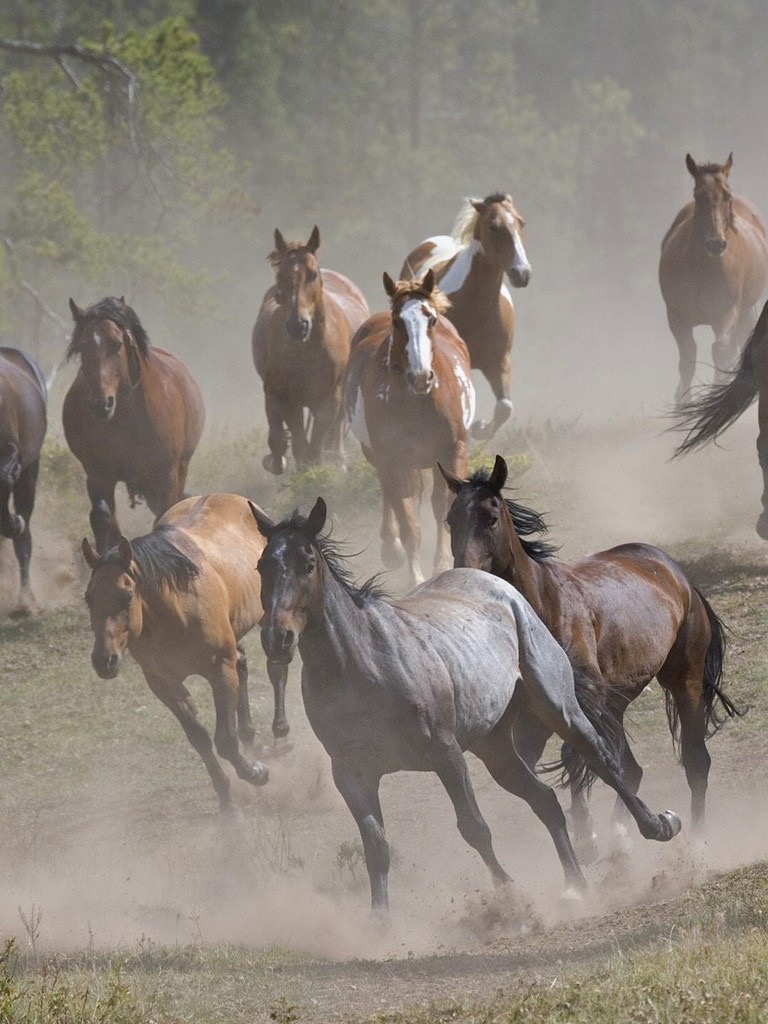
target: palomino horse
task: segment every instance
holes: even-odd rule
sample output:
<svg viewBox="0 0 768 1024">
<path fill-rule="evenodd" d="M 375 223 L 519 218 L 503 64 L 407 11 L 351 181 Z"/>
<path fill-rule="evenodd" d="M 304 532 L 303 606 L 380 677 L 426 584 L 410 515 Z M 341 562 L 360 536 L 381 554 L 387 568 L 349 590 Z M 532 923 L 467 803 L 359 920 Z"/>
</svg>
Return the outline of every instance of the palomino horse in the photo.
<svg viewBox="0 0 768 1024">
<path fill-rule="evenodd" d="M 397 568 L 406 556 L 411 584 L 424 580 L 419 557 L 421 532 L 415 500 L 421 496 L 423 470 L 433 471 L 432 505 L 437 531 L 435 572 L 450 566 L 448 537 L 444 522 L 450 496 L 435 463 L 443 459 L 459 473 L 466 471 L 466 432 L 474 414 L 474 395 L 467 347 L 444 315 L 448 303 L 436 288 L 434 272 L 429 271 L 423 282 L 395 282 L 385 273 L 382 280 L 391 301 L 391 311 L 374 314 L 355 334 L 347 375 L 345 403 L 352 428 L 367 458 L 376 468 L 382 494 L 382 560 L 387 568 Z"/>
<path fill-rule="evenodd" d="M 716 439 L 758 398 L 758 424 L 759 430 L 757 444 L 758 458 L 763 478 L 762 509 L 756 524 L 756 531 L 763 540 L 768 540 L 768 303 L 766 303 L 746 344 L 734 373 L 727 382 L 711 385 L 679 408 L 675 414 L 678 428 L 687 430 L 687 435 L 674 454 L 675 458 Z"/>
<path fill-rule="evenodd" d="M 523 240 L 524 221 L 508 194 L 496 193 L 483 199 L 467 199 L 458 216 L 452 236 L 437 236 L 427 239 L 409 254 L 402 267 L 401 278 L 408 279 L 420 277 L 431 267 L 435 270 L 438 284 L 451 303 L 447 315 L 467 344 L 473 366 L 485 375 L 494 393 L 496 404 L 492 420 L 488 423 L 476 422 L 471 432 L 479 438 L 490 438 L 510 416 L 513 408 L 511 397 L 511 352 L 515 322 L 515 312 L 511 296 L 504 279 L 505 273 L 514 288 L 527 287 L 532 272 Z"/>
<path fill-rule="evenodd" d="M 83 554 L 93 572 L 85 594 L 95 639 L 91 662 L 102 679 L 116 678 L 122 655 L 128 650 L 140 666 L 152 692 L 172 711 L 207 769 L 223 810 L 230 805 L 230 782 L 213 750 L 210 735 L 197 716 L 195 705 L 184 682 L 192 674 L 206 678 L 212 689 L 216 712 L 215 747 L 219 755 L 231 763 L 239 777 L 258 786 L 269 780 L 267 767 L 243 758 L 237 738 L 251 744 L 254 734 L 248 699 L 248 669 L 242 638 L 261 620 L 260 579 L 256 567 L 266 542 L 255 524 L 246 499 L 229 493 L 189 498 L 175 505 L 159 520 L 151 534 L 129 541 L 121 536 L 116 547 L 101 555 L 84 539 Z M 283 702 L 288 667 L 270 659 L 268 669 L 275 696 L 274 735 L 285 736 L 289 730 Z"/>
<path fill-rule="evenodd" d="M 736 360 L 754 321 L 754 308 L 764 295 L 768 280 L 768 250 L 765 225 L 760 214 L 750 201 L 731 192 L 729 178 L 733 158 L 731 153 L 724 164 L 696 164 L 688 153 L 685 163 L 694 180 L 694 197 L 677 215 L 662 242 L 659 269 L 659 280 L 670 329 L 679 348 L 679 382 L 675 396 L 676 405 L 682 404 L 689 392 L 695 371 L 696 351 L 693 329 L 699 325 L 710 325 L 714 333 L 712 357 L 717 383 Z"/>
<path fill-rule="evenodd" d="M 553 558 L 555 549 L 545 541 L 524 539 L 547 530 L 542 516 L 502 496 L 508 466 L 498 454 L 492 473 L 481 470 L 465 481 L 444 470 L 448 485 L 455 496 L 448 517 L 455 566 L 476 567 L 510 582 L 523 594 L 565 650 L 573 666 L 596 684 L 610 711 L 621 722 L 628 703 L 635 699 L 655 676 L 664 690 L 669 726 L 676 741 L 679 733 L 681 759 L 691 792 L 693 832 L 702 835 L 710 759 L 704 740 L 723 724 L 717 702 L 729 717 L 738 711 L 720 689 L 725 640 L 722 624 L 700 592 L 689 582 L 680 566 L 662 550 L 645 544 L 626 544 L 593 554 L 570 565 Z M 514 733 L 522 755 L 531 766 L 538 761 L 550 732 L 534 715 L 529 723 L 521 717 L 521 731 Z M 574 827 L 578 840 L 587 849 L 595 843 L 584 795 L 574 794 Z M 637 792 L 643 772 L 623 738 L 623 772 L 633 793 Z M 617 820 L 619 835 L 624 828 Z"/>
<path fill-rule="evenodd" d="M 0 347 L 0 536 L 12 539 L 20 574 L 20 593 L 14 616 L 35 614 L 37 606 L 31 589 L 29 576 L 32 545 L 30 530 L 30 519 L 34 508 L 40 453 L 47 427 L 47 388 L 40 369 L 30 357 L 16 349 Z M 14 512 L 10 509 L 12 497 Z"/>
<path fill-rule="evenodd" d="M 653 815 L 624 782 L 617 754 L 587 720 L 575 695 L 574 674 L 565 654 L 522 596 L 509 584 L 474 570 L 449 570 L 398 600 L 385 599 L 372 585 L 354 586 L 337 552 L 320 533 L 326 522 L 326 504 L 319 498 L 307 519 L 296 514 L 277 525 L 253 506 L 253 513 L 268 542 L 259 564 L 264 612 L 260 639 L 268 658 L 288 664 L 298 648 L 302 659 L 302 695 L 309 723 L 330 756 L 334 782 L 358 824 L 364 849 L 374 912 L 387 914 L 389 854 L 379 797 L 381 776 L 404 770 L 436 772 L 453 803 L 461 836 L 480 853 L 496 884 L 510 880 L 494 855 L 490 832 L 476 802 L 463 752 L 469 750 L 482 760 L 499 785 L 524 799 L 551 834 L 569 887 L 582 891 L 586 884 L 566 828 L 564 815 L 556 796 L 520 757 L 512 740 L 512 725 L 523 704 L 540 717 L 541 728 L 562 735 L 626 802 L 644 837 L 666 842 L 680 830 L 680 821 L 672 811 Z"/>
<path fill-rule="evenodd" d="M 320 244 L 319 229 L 315 226 L 308 241 L 286 243 L 280 232 L 275 230 L 275 249 L 268 257 L 276 271 L 276 283 L 265 294 L 252 335 L 252 351 L 255 367 L 263 383 L 268 424 L 268 452 L 262 463 L 269 472 L 280 474 L 285 470 L 289 436 L 294 458 L 300 468 L 319 462 L 325 449 L 340 464 L 344 458 L 342 399 L 344 374 L 349 356 L 351 336 L 369 315 L 366 300 L 355 284 L 340 273 L 320 268 L 315 254 Z M 304 419 L 305 407 L 313 420 L 310 438 Z"/>
<path fill-rule="evenodd" d="M 187 368 L 173 354 L 149 344 L 149 339 L 135 312 L 120 298 L 104 298 L 84 311 L 69 299 L 75 326 L 66 356 L 80 356 L 80 368 L 63 402 L 63 428 L 68 445 L 85 470 L 87 490 L 91 505 L 90 521 L 99 553 L 105 552 L 110 529 L 120 535 L 115 512 L 115 486 L 124 481 L 132 502 L 142 497 L 157 518 L 183 497 L 189 463 L 202 433 L 205 415 L 202 394 Z"/>
</svg>

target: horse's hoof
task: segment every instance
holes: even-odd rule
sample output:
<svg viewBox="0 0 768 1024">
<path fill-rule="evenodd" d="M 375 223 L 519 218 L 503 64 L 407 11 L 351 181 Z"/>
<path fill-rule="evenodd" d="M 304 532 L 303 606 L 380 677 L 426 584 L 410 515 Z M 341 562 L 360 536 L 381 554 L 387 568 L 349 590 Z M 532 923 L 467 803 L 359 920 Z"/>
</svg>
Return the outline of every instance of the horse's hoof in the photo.
<svg viewBox="0 0 768 1024">
<path fill-rule="evenodd" d="M 667 810 L 659 814 L 659 818 L 666 822 L 667 826 L 665 833 L 660 837 L 662 841 L 667 841 L 673 838 L 681 832 L 682 825 L 680 817 L 673 811 Z"/>
<path fill-rule="evenodd" d="M 585 894 L 585 890 L 573 885 L 568 885 L 561 895 L 560 900 L 562 905 L 574 907 L 584 904 Z"/>
<path fill-rule="evenodd" d="M 287 736 L 290 731 L 290 725 L 286 720 L 281 722 L 273 722 L 272 728 L 273 736 L 277 739 L 281 739 Z"/>
<path fill-rule="evenodd" d="M 759 517 L 756 524 L 756 532 L 761 539 L 768 541 L 768 513 L 762 512 Z"/>
<path fill-rule="evenodd" d="M 257 762 L 251 766 L 251 774 L 248 780 L 252 784 L 256 786 L 264 786 L 269 780 L 269 770 L 267 766 L 259 762 Z"/>
<path fill-rule="evenodd" d="M 276 456 L 270 453 L 265 455 L 262 461 L 263 468 L 274 475 L 280 475 L 286 470 L 287 462 L 285 456 Z"/>
</svg>

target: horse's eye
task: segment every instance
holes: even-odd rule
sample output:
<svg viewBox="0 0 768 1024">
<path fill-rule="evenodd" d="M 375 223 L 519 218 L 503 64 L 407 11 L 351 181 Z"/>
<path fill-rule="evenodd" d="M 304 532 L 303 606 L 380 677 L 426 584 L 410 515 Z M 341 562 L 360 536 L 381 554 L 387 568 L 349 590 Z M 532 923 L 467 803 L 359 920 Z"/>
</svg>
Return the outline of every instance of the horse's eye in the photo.
<svg viewBox="0 0 768 1024">
<path fill-rule="evenodd" d="M 316 566 L 316 560 L 313 556 L 309 556 L 306 561 L 303 567 L 303 571 L 304 575 L 310 575 L 314 570 Z"/>
</svg>

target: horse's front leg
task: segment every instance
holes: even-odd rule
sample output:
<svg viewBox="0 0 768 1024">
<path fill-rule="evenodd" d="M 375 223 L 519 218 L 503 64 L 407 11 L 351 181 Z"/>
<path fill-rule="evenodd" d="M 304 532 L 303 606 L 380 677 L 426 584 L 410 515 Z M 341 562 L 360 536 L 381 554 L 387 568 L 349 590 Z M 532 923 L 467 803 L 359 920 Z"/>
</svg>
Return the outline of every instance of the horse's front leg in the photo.
<svg viewBox="0 0 768 1024">
<path fill-rule="evenodd" d="M 267 440 L 269 452 L 262 460 L 263 467 L 269 472 L 278 475 L 283 473 L 287 464 L 285 456 L 288 446 L 288 435 L 284 424 L 286 416 L 285 403 L 282 396 L 265 385 L 264 390 L 266 415 L 268 424 L 268 436 Z"/>
<path fill-rule="evenodd" d="M 756 524 L 756 531 L 762 539 L 768 541 L 768 365 L 764 368 L 756 368 L 758 379 L 758 435 L 756 444 L 759 463 L 763 479 L 763 489 L 761 499 L 762 509 Z M 763 357 L 763 351 L 759 354 Z M 768 355 L 767 350 L 764 355 Z"/>
<path fill-rule="evenodd" d="M 36 615 L 38 609 L 30 584 L 30 567 L 32 548 L 30 525 L 31 516 L 34 508 L 39 462 L 37 460 L 23 470 L 13 491 L 14 510 L 24 525 L 20 534 L 13 538 L 14 552 L 19 566 L 20 578 L 20 589 L 18 603 L 12 614 L 16 616 Z"/>
<path fill-rule="evenodd" d="M 385 835 L 379 796 L 380 776 L 364 771 L 360 767 L 339 759 L 332 759 L 332 774 L 336 786 L 356 821 L 361 836 L 369 879 L 372 912 L 383 918 L 388 918 L 388 876 L 390 865 L 389 847 Z"/>
<path fill-rule="evenodd" d="M 380 486 L 382 498 L 382 514 L 380 530 L 381 548 L 381 559 L 384 566 L 389 570 L 395 570 L 401 567 L 405 560 L 405 552 L 399 534 L 399 530 L 393 507 L 383 481 L 380 475 Z"/>
<path fill-rule="evenodd" d="M 231 763 L 240 778 L 255 785 L 264 785 L 269 779 L 269 769 L 259 761 L 252 763 L 244 758 L 240 750 L 237 732 L 237 715 L 240 704 L 241 685 L 237 667 L 238 657 L 235 651 L 218 657 L 208 677 L 212 689 L 216 716 L 214 739 L 216 750 L 220 756 Z"/>
<path fill-rule="evenodd" d="M 290 730 L 285 708 L 285 696 L 288 674 L 288 667 L 285 663 L 267 660 L 267 671 L 273 689 L 274 699 L 274 713 L 272 725 L 273 736 L 277 739 L 286 738 Z"/>
<path fill-rule="evenodd" d="M 310 448 L 307 438 L 307 428 L 305 424 L 305 412 L 304 407 L 296 401 L 286 406 L 286 421 L 291 441 L 291 447 L 294 459 L 299 469 L 305 469 L 310 462 Z"/>
<path fill-rule="evenodd" d="M 714 368 L 714 384 L 720 384 L 728 382 L 732 377 L 728 372 L 732 367 L 738 355 L 738 343 L 736 335 L 738 320 L 738 309 L 734 308 L 719 322 L 713 326 L 715 338 L 712 348 L 712 361 Z"/>
<path fill-rule="evenodd" d="M 307 447 L 306 458 L 310 464 L 319 463 L 322 459 L 323 453 L 327 448 L 327 442 L 330 441 L 335 422 L 338 418 L 339 408 L 338 394 L 333 394 L 330 398 L 319 404 L 313 411 L 313 421 L 310 440 Z M 336 439 L 338 453 L 338 435 Z"/>
<path fill-rule="evenodd" d="M 98 553 L 103 555 L 108 549 L 110 541 L 115 545 L 120 536 L 120 528 L 115 512 L 115 491 L 116 481 L 89 476 L 85 484 L 91 505 L 89 519 Z"/>
<path fill-rule="evenodd" d="M 679 381 L 675 393 L 674 403 L 676 407 L 680 407 L 688 398 L 695 371 L 697 349 L 692 327 L 684 317 L 668 311 L 667 317 L 669 327 L 678 348 L 678 363 Z"/>
<path fill-rule="evenodd" d="M 490 439 L 511 416 L 514 408 L 511 396 L 512 365 L 511 360 L 511 339 L 499 353 L 497 359 L 490 360 L 481 368 L 485 375 L 496 399 L 492 419 L 488 421 L 476 420 L 471 429 L 472 436 L 482 440 Z"/>
<path fill-rule="evenodd" d="M 399 526 L 400 539 L 406 555 L 409 577 L 409 585 L 413 587 L 423 582 L 425 578 L 421 566 L 420 557 L 421 535 L 421 527 L 417 511 L 411 494 L 404 496 L 398 487 L 390 498 L 392 510 Z"/>
<path fill-rule="evenodd" d="M 446 519 L 452 500 L 452 495 L 442 474 L 435 465 L 432 471 L 433 483 L 431 501 L 436 530 L 436 545 L 433 574 L 435 575 L 452 567 L 453 563 L 450 540 L 450 533 L 447 527 Z M 461 441 L 447 458 L 437 460 L 454 475 L 462 479 L 466 476 L 467 468 L 466 445 Z"/>
</svg>

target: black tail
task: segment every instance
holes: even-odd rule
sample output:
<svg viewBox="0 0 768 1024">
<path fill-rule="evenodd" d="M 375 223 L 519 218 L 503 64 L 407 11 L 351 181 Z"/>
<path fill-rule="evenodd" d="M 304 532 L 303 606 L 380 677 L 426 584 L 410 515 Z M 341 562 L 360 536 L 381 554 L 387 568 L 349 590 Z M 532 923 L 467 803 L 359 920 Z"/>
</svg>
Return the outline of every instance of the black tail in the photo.
<svg viewBox="0 0 768 1024">
<path fill-rule="evenodd" d="M 671 415 L 677 423 L 670 429 L 687 432 L 683 442 L 675 449 L 672 458 L 677 458 L 720 436 L 757 398 L 758 387 L 753 364 L 754 353 L 757 346 L 765 340 L 768 327 L 768 302 L 766 302 L 755 326 L 745 345 L 737 366 L 730 381 L 705 388 L 700 396 L 685 403 Z"/>
<path fill-rule="evenodd" d="M 578 668 L 574 668 L 574 683 L 577 700 L 586 717 L 620 763 L 626 738 L 622 721 L 611 708 L 608 698 L 616 702 L 616 687 L 588 676 Z M 590 768 L 583 756 L 566 742 L 562 744 L 560 759 L 540 766 L 540 771 L 546 773 L 559 773 L 555 783 L 562 787 L 570 787 L 573 792 L 589 791 L 596 777 L 594 770 Z"/>
<path fill-rule="evenodd" d="M 694 588 L 704 607 L 710 626 L 711 638 L 705 657 L 702 691 L 705 711 L 705 735 L 707 739 L 716 733 L 725 723 L 727 719 L 743 715 L 747 709 L 738 707 L 723 691 L 723 666 L 726 649 L 726 627 L 701 592 Z M 673 696 L 670 691 L 664 689 L 668 722 L 676 746 L 679 738 L 679 718 Z"/>
</svg>

